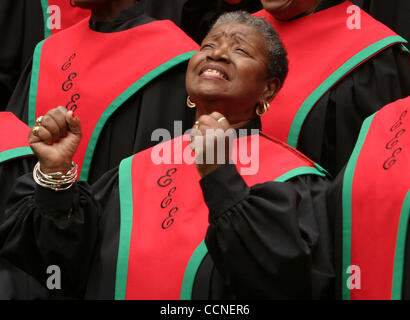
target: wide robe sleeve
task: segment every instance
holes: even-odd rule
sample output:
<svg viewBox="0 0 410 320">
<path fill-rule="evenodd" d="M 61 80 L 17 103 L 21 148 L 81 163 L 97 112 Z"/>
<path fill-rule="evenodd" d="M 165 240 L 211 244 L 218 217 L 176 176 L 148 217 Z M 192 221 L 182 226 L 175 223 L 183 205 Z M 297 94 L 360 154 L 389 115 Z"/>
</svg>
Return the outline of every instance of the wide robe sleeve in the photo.
<svg viewBox="0 0 410 320">
<path fill-rule="evenodd" d="M 77 183 L 67 191 L 56 192 L 36 185 L 30 173 L 19 178 L 9 201 L 0 230 L 0 256 L 34 277 L 44 286 L 46 286 L 48 277 L 47 268 L 53 265 L 58 266 L 61 272 L 61 289 L 56 292 L 57 296 L 79 298 L 83 296 L 98 234 L 98 205 L 93 196 L 90 187 L 85 183 Z M 103 192 L 110 192 L 108 184 Z"/>
<path fill-rule="evenodd" d="M 309 175 L 297 177 L 285 183 L 269 182 L 248 187 L 233 165 L 225 165 L 215 170 L 200 181 L 205 201 L 209 209 L 209 226 L 205 240 L 206 245 L 217 270 L 231 290 L 234 298 L 272 299 L 329 298 L 333 295 L 334 272 L 332 262 L 332 231 L 329 226 L 326 207 L 326 195 L 327 182 L 324 178 Z"/>
<path fill-rule="evenodd" d="M 32 171 L 37 161 L 36 157 L 25 157 L 11 160 L 0 164 L 0 183 L 2 191 L 0 195 L 0 221 L 1 221 L 7 205 L 7 200 L 13 189 L 16 182 L 17 178 L 27 173 Z"/>
<path fill-rule="evenodd" d="M 48 292 L 34 279 L 5 260 L 0 258 L 0 300 L 18 299 L 22 299 L 26 300 L 31 299 L 44 299 L 48 298 Z M 16 183 L 17 178 L 26 173 L 31 172 L 37 160 L 36 158 L 31 157 L 16 159 L 0 164 L 0 183 L 2 191 L 0 195 L 0 222 L 4 217 L 4 213 L 6 208 L 7 200 L 12 192 L 13 188 Z"/>
</svg>

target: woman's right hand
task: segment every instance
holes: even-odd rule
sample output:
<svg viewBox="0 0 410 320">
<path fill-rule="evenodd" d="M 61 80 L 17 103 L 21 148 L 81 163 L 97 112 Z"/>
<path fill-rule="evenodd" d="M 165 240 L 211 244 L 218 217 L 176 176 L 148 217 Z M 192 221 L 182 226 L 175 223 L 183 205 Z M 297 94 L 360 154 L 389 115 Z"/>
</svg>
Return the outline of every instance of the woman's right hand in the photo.
<svg viewBox="0 0 410 320">
<path fill-rule="evenodd" d="M 40 124 L 36 124 L 32 129 L 29 136 L 29 144 L 39 160 L 41 172 L 48 173 L 60 172 L 64 174 L 70 170 L 73 156 L 77 149 L 80 143 L 82 134 L 81 126 L 81 122 L 79 118 L 74 116 L 73 112 L 68 110 L 62 106 L 49 110 L 43 117 Z M 37 125 L 40 129 L 34 129 Z"/>
</svg>

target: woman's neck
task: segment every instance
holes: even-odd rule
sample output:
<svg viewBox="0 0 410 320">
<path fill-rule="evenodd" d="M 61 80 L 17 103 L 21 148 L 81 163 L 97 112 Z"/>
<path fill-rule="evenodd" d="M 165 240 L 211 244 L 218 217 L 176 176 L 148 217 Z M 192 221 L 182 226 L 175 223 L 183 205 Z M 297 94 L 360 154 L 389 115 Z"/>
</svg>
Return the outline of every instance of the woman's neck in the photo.
<svg viewBox="0 0 410 320">
<path fill-rule="evenodd" d="M 114 21 L 121 12 L 126 9 L 134 5 L 137 2 L 134 0 L 118 0 L 113 2 L 107 2 L 100 6 L 91 9 L 92 14 L 91 19 L 93 23 L 100 22 L 110 22 Z"/>
<path fill-rule="evenodd" d="M 244 127 L 250 122 L 254 120 L 257 118 L 256 114 L 249 115 L 243 116 L 238 117 L 238 114 L 232 115 L 226 112 L 218 111 L 219 112 L 224 115 L 224 116 L 228 121 L 230 125 L 231 128 L 236 129 Z M 202 115 L 209 114 L 213 112 L 201 112 L 197 109 L 196 117 L 196 121 Z M 218 110 L 213 110 L 216 111 Z"/>
<path fill-rule="evenodd" d="M 238 129 L 244 127 L 250 122 L 255 119 L 252 119 L 248 120 L 241 121 L 234 123 L 230 123 L 230 127 L 234 129 Z"/>
</svg>

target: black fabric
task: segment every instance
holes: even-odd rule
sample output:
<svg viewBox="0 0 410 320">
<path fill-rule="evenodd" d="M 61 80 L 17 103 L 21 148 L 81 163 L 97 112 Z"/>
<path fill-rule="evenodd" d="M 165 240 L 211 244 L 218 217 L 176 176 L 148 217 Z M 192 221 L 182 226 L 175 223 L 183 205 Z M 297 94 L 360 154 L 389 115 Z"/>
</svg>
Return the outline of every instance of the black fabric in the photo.
<svg viewBox="0 0 410 320">
<path fill-rule="evenodd" d="M 250 13 L 257 12 L 263 8 L 260 1 L 250 0 L 242 0 L 239 4 L 231 5 L 222 0 L 188 0 L 185 4 L 181 19 L 181 28 L 188 34 L 198 43 L 202 42 L 212 25 L 220 15 L 226 12 L 230 12 L 240 10 L 248 11 Z"/>
<path fill-rule="evenodd" d="M 108 33 L 119 32 L 141 25 L 148 23 L 156 20 L 146 15 L 143 7 L 140 3 L 136 3 L 136 4 L 127 9 L 124 10 L 116 17 L 114 21 L 98 21 L 92 22 L 91 18 L 89 24 L 91 29 L 97 32 L 104 33 Z"/>
<path fill-rule="evenodd" d="M 315 11 L 317 12 L 323 10 L 327 9 L 333 6 L 335 6 L 344 2 L 346 0 L 322 0 L 318 6 Z"/>
<path fill-rule="evenodd" d="M 52 190 L 39 187 L 36 191 L 32 185 L 24 185 L 21 189 L 17 187 L 15 192 L 10 199 L 10 210 L 6 215 L 6 220 L 2 227 L 9 229 L 10 233 L 0 232 L 0 238 L 4 241 L 6 235 L 8 240 L 20 238 L 19 243 L 15 242 L 9 248 L 5 247 L 6 259 L 34 276 L 45 287 L 48 277 L 47 268 L 52 265 L 58 265 L 61 270 L 61 295 L 68 297 L 78 297 L 84 290 L 97 235 L 98 218 L 97 207 L 93 200 L 87 201 L 91 199 L 88 189 L 83 189 L 83 193 L 76 192 L 77 188 L 81 188 L 81 184 L 77 184 L 69 191 L 56 193 Z M 81 215 L 77 213 L 79 206 L 84 207 L 86 214 Z M 23 215 L 17 214 L 20 206 L 27 212 Z M 15 220 L 12 226 L 8 224 L 13 220 L 7 219 L 11 214 Z M 28 175 L 18 179 L 32 179 L 32 174 Z M 39 207 L 32 206 L 35 203 L 39 203 Z M 38 251 L 39 247 L 44 248 L 44 251 Z M 77 278 L 71 278 L 74 272 Z M 81 250 L 76 246 L 81 243 Z M 74 229 L 72 225 L 81 226 Z M 54 201 L 44 201 L 50 198 Z M 58 209 L 61 205 L 65 209 Z M 51 212 L 50 208 L 57 208 Z"/>
<path fill-rule="evenodd" d="M 210 27 L 215 19 L 220 14 L 220 10 L 218 0 L 187 0 L 184 6 L 180 24 L 182 29 L 190 35 L 199 45 L 208 32 Z"/>
<path fill-rule="evenodd" d="M 406 300 L 410 300 L 410 234 L 409 229 L 410 231 L 410 225 L 408 225 L 407 228 L 405 247 L 404 272 L 403 277 L 402 295 L 402 298 Z"/>
<path fill-rule="evenodd" d="M 37 160 L 35 157 L 26 157 L 4 162 L 0 164 L 0 180 L 1 186 L 0 209 L 0 221 L 1 223 L 6 206 L 7 200 L 13 189 L 16 182 L 17 177 L 32 171 Z"/>
<path fill-rule="evenodd" d="M 49 296 L 48 291 L 41 286 L 38 281 L 28 275 L 5 260 L 0 257 L 0 300 L 29 299 L 47 299 Z M 37 160 L 35 157 L 28 157 L 0 164 L 0 180 L 1 186 L 0 209 L 0 224 L 4 219 L 4 215 L 7 200 L 13 189 L 16 183 L 16 178 L 24 174 L 24 173 L 32 171 Z"/>
<path fill-rule="evenodd" d="M 158 20 L 163 20 L 168 19 L 172 21 L 179 26 L 181 25 L 181 19 L 183 15 L 184 7 L 189 0 L 140 0 L 145 13 L 150 16 Z M 205 2 L 202 0 L 197 0 L 197 6 L 202 7 Z M 211 4 L 214 0 L 208 0 Z"/>
<path fill-rule="evenodd" d="M 335 299 L 342 300 L 342 286 L 344 285 L 342 275 L 345 274 L 346 270 L 342 270 L 343 244 L 343 210 L 342 203 L 343 179 L 345 171 L 345 166 L 329 185 L 326 193 L 327 199 L 326 201 L 328 210 L 329 224 L 333 230 L 333 253 L 331 258 L 334 263 L 335 280 L 334 284 L 335 292 Z"/>
<path fill-rule="evenodd" d="M 200 44 L 208 32 L 211 26 L 218 16 L 225 12 L 240 10 L 244 10 L 252 13 L 259 10 L 263 7 L 258 0 L 242 0 L 238 5 L 230 5 L 221 0 L 140 0 L 146 13 L 152 17 L 160 20 L 165 19 L 169 19 L 173 21 L 193 39 Z"/>
<path fill-rule="evenodd" d="M 6 107 L 18 80 L 23 70 L 33 53 L 36 44 L 44 38 L 44 27 L 42 10 L 40 0 L 33 0 L 29 1 L 23 0 L 0 0 L 0 73 L 0 111 L 3 111 Z"/>
<path fill-rule="evenodd" d="M 115 289 L 115 281 L 119 242 L 120 214 L 119 189 L 118 182 L 118 169 L 113 169 L 105 174 L 98 182 L 93 185 L 91 189 L 95 197 L 96 201 L 100 204 L 101 214 L 98 226 L 98 237 L 89 279 L 87 282 L 87 288 L 84 294 L 84 299 L 114 299 Z"/>
</svg>

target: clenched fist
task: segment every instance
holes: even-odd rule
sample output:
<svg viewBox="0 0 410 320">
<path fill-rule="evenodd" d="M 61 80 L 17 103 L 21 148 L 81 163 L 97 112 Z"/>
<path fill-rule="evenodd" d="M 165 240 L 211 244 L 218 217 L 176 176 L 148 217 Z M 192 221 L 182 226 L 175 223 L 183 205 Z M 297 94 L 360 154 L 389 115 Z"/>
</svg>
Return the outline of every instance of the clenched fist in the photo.
<svg viewBox="0 0 410 320">
<path fill-rule="evenodd" d="M 234 129 L 232 129 L 227 119 L 220 112 L 214 112 L 208 115 L 203 115 L 198 118 L 193 127 L 191 135 L 191 147 L 195 152 L 195 157 L 196 167 L 201 177 L 205 176 L 220 166 L 226 163 L 229 163 L 231 154 L 231 143 L 234 133 Z"/>
<path fill-rule="evenodd" d="M 29 136 L 29 144 L 39 160 L 41 172 L 48 173 L 60 172 L 64 174 L 70 169 L 73 156 L 77 149 L 80 143 L 82 134 L 80 119 L 74 115 L 72 111 L 68 111 L 65 107 L 61 106 L 50 110 L 42 117 L 38 118 L 35 125 L 32 129 Z"/>
</svg>

